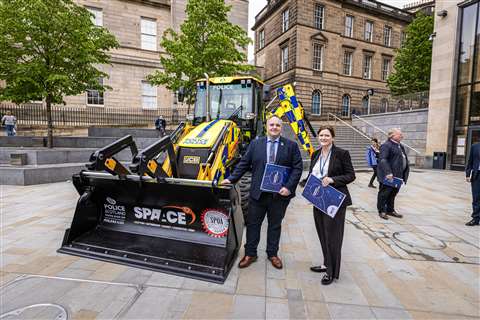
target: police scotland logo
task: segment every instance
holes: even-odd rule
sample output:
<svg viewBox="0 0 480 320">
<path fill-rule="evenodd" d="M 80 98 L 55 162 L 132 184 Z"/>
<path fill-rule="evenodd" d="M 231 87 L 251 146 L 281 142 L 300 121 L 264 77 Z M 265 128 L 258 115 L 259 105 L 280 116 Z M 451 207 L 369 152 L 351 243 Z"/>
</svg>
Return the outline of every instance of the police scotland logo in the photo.
<svg viewBox="0 0 480 320">
<path fill-rule="evenodd" d="M 222 210 L 216 209 L 206 209 L 201 216 L 202 225 L 205 232 L 207 232 L 210 236 L 219 238 L 227 235 L 229 224 L 229 219 L 227 213 Z"/>
</svg>

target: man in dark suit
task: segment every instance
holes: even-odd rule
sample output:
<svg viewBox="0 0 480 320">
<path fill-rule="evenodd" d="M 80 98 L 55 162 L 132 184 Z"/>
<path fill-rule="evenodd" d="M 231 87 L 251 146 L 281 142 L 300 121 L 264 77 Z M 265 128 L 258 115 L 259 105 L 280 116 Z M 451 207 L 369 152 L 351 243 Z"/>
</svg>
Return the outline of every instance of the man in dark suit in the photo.
<svg viewBox="0 0 480 320">
<path fill-rule="evenodd" d="M 257 259 L 257 247 L 260 240 L 261 226 L 266 215 L 268 220 L 267 241 L 267 255 L 273 266 L 279 269 L 283 267 L 282 260 L 277 256 L 281 232 L 281 224 L 291 198 L 295 197 L 295 191 L 303 170 L 303 164 L 298 144 L 281 136 L 282 120 L 276 116 L 272 116 L 267 121 L 267 136 L 257 138 L 250 143 L 247 151 L 231 175 L 220 184 L 236 183 L 247 171 L 251 170 L 252 174 L 248 214 L 246 220 L 246 234 L 245 255 L 239 264 L 240 269 L 247 267 Z M 267 162 L 292 168 L 288 180 L 277 194 L 261 191 L 260 187 Z"/>
<path fill-rule="evenodd" d="M 402 215 L 396 212 L 394 204 L 395 198 L 399 190 L 400 189 L 383 184 L 385 178 L 391 180 L 395 177 L 403 179 L 406 184 L 409 174 L 409 164 L 407 155 L 404 147 L 401 143 L 403 136 L 402 131 L 398 128 L 391 128 L 388 133 L 388 139 L 380 148 L 380 155 L 377 169 L 378 171 L 378 180 L 380 184 L 377 201 L 377 207 L 380 217 L 387 220 L 389 215 L 398 218 L 402 218 Z"/>
<path fill-rule="evenodd" d="M 472 220 L 466 223 L 467 226 L 474 226 L 480 224 L 480 142 L 472 145 L 469 156 L 466 168 L 466 181 L 471 183 L 472 199 L 472 203 L 473 211 L 471 216 Z"/>
</svg>

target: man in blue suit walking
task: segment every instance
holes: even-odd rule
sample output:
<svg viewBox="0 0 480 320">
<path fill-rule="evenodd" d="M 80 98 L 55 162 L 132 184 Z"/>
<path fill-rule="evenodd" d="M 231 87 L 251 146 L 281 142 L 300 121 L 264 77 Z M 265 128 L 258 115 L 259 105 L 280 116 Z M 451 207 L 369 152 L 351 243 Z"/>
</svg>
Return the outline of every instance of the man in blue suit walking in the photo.
<svg viewBox="0 0 480 320">
<path fill-rule="evenodd" d="M 466 223 L 467 226 L 474 226 L 480 224 L 480 142 L 472 145 L 469 156 L 466 168 L 466 181 L 471 183 L 472 199 L 472 203 L 473 211 L 471 216 L 472 220 Z"/>
<path fill-rule="evenodd" d="M 260 238 L 261 226 L 266 215 L 268 220 L 267 239 L 267 255 L 273 266 L 279 269 L 283 267 L 282 260 L 277 256 L 281 232 L 281 224 L 291 198 L 295 197 L 295 191 L 303 170 L 302 158 L 297 143 L 281 136 L 282 126 L 282 120 L 276 116 L 272 116 L 267 121 L 267 136 L 255 139 L 250 144 L 247 151 L 231 175 L 220 184 L 236 183 L 247 171 L 251 170 L 252 174 L 248 214 L 246 220 L 246 234 L 245 255 L 239 263 L 239 268 L 245 268 L 257 260 L 257 249 Z M 265 168 L 267 163 L 273 163 L 277 165 L 288 167 L 292 169 L 288 180 L 277 194 L 261 191 L 260 188 Z"/>
</svg>

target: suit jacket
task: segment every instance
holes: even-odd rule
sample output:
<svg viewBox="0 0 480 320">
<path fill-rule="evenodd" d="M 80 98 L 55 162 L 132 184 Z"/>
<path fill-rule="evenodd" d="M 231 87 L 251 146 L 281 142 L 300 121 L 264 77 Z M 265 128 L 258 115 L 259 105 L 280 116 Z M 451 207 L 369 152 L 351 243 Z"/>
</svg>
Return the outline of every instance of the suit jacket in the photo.
<svg viewBox="0 0 480 320">
<path fill-rule="evenodd" d="M 476 143 L 471 146 L 470 152 L 467 163 L 466 170 L 466 175 L 468 178 L 471 174 L 471 181 L 476 181 L 474 180 L 480 179 L 480 172 L 479 168 L 480 164 L 480 143 Z"/>
<path fill-rule="evenodd" d="M 408 158 L 403 145 L 392 142 L 390 139 L 381 145 L 380 149 L 380 153 L 379 162 L 377 168 L 378 181 L 382 183 L 387 175 L 391 174 L 395 177 L 402 178 L 406 184 L 409 174 L 409 163 Z M 403 154 L 404 154 L 406 158 L 406 167 L 403 171 Z"/>
<path fill-rule="evenodd" d="M 347 196 L 346 197 L 343 203 L 344 206 L 348 206 L 352 204 L 352 201 L 347 185 L 355 180 L 356 178 L 351 159 L 350 155 L 348 151 L 332 145 L 332 149 L 329 163 L 328 172 L 327 176 L 333 179 L 334 183 L 330 185 Z M 319 159 L 321 154 L 321 149 L 317 149 L 312 155 L 309 172 L 309 176 L 310 175 L 315 165 Z"/>
<path fill-rule="evenodd" d="M 260 198 L 262 192 L 260 188 L 267 160 L 267 137 L 259 137 L 250 143 L 246 153 L 242 158 L 231 175 L 227 179 L 235 184 L 247 171 L 251 170 L 252 174 L 252 179 L 250 191 L 250 197 L 256 200 Z M 281 136 L 276 155 L 275 164 L 292 168 L 288 181 L 284 185 L 292 194 L 284 199 L 292 199 L 295 195 L 295 191 L 301 176 L 303 168 L 303 161 L 297 143 Z"/>
</svg>

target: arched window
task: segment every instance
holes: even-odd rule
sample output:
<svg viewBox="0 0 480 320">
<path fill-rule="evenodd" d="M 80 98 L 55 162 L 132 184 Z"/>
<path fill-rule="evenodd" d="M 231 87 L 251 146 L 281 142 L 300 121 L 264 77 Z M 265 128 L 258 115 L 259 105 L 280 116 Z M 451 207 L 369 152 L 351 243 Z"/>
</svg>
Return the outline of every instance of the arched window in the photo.
<svg viewBox="0 0 480 320">
<path fill-rule="evenodd" d="M 312 94 L 312 114 L 319 115 L 321 114 L 321 92 L 318 90 L 314 90 Z"/>
<path fill-rule="evenodd" d="M 380 113 L 386 113 L 388 110 L 388 100 L 385 98 L 384 97 L 381 101 L 381 104 Z"/>
<path fill-rule="evenodd" d="M 344 117 L 348 117 L 350 114 L 350 96 L 346 94 L 342 96 L 342 104 L 341 115 Z"/>
<path fill-rule="evenodd" d="M 368 95 L 366 96 L 364 96 L 362 100 L 362 106 L 361 115 L 366 115 L 370 113 L 370 100 Z"/>
</svg>

